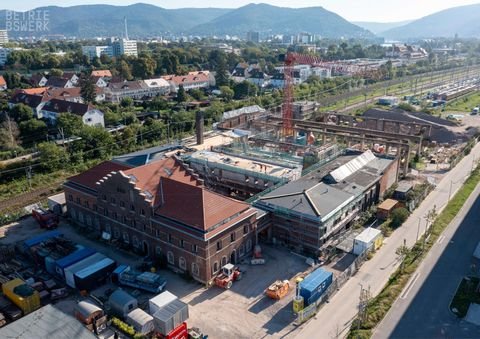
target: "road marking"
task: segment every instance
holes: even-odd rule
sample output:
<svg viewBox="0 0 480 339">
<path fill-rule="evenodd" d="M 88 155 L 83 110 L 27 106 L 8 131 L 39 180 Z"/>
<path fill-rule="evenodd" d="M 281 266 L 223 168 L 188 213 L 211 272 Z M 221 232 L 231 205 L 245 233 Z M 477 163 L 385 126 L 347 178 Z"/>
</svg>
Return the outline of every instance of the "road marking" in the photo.
<svg viewBox="0 0 480 339">
<path fill-rule="evenodd" d="M 437 244 L 441 244 L 445 238 L 445 237 L 446 236 L 442 235 L 438 238 L 437 243 Z"/>
<path fill-rule="evenodd" d="M 419 277 L 419 273 L 415 273 L 415 274 L 409 283 L 406 289 L 401 296 L 401 299 L 405 299 L 408 295 L 408 294 L 415 283 Z"/>
</svg>

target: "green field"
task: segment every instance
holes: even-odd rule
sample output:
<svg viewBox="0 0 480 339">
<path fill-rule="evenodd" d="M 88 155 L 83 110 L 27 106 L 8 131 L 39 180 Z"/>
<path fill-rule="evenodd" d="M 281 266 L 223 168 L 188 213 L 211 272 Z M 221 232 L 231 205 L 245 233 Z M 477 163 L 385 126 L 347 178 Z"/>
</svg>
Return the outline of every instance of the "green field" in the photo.
<svg viewBox="0 0 480 339">
<path fill-rule="evenodd" d="M 474 92 L 474 93 L 458 99 L 449 103 L 445 106 L 447 111 L 466 112 L 471 112 L 473 108 L 480 105 L 480 92 Z"/>
</svg>

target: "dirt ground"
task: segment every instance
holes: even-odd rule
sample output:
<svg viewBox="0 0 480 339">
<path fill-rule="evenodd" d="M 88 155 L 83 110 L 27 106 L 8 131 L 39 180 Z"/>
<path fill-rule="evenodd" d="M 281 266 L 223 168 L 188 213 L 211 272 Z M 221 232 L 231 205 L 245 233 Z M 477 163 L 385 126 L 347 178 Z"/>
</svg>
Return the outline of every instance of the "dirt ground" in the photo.
<svg viewBox="0 0 480 339">
<path fill-rule="evenodd" d="M 229 291 L 215 287 L 208 289 L 196 282 L 187 281 L 179 275 L 167 270 L 160 270 L 160 274 L 167 279 L 167 290 L 178 296 L 181 300 L 189 304 L 189 318 L 187 322 L 189 327 L 198 327 L 210 338 L 249 338 L 282 337 L 294 331 L 295 327 L 292 323 L 295 318 L 292 309 L 292 300 L 295 292 L 293 287 L 287 296 L 279 301 L 272 300 L 265 296 L 264 292 L 267 287 L 276 280 L 289 280 L 294 288 L 294 279 L 297 274 L 304 271 L 308 268 L 304 258 L 293 254 L 283 248 L 262 245 L 263 254 L 267 264 L 255 266 L 244 264 L 239 266 L 244 272 L 243 279 L 235 283 Z M 91 247 L 120 263 L 136 266 L 142 262 L 142 258 L 136 255 L 113 248 L 107 244 L 92 240 L 86 237 L 76 228 L 66 222 L 62 221 L 58 229 L 65 237 L 85 246 Z M 18 222 L 0 228 L 0 244 L 10 244 L 27 239 L 44 232 L 32 218 L 28 217 Z M 64 301 L 57 303 L 58 307 L 71 314 L 76 301 L 81 296 L 75 295 Z M 148 301 L 153 295 L 145 292 L 137 296 L 139 304 L 143 308 L 147 307 Z M 103 296 L 107 288 L 116 289 L 115 285 L 105 285 L 91 292 L 97 296 Z M 104 333 L 103 337 L 107 338 L 113 333 Z M 133 290 L 125 289 L 132 294 Z"/>
</svg>

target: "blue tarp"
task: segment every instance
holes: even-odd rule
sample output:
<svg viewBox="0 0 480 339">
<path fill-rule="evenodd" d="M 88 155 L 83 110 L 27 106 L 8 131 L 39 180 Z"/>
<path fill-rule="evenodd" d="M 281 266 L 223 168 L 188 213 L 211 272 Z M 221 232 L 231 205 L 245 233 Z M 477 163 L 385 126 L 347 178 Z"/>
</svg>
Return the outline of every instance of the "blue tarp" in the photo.
<svg viewBox="0 0 480 339">
<path fill-rule="evenodd" d="M 71 253 L 71 254 L 56 261 L 56 267 L 62 270 L 67 267 L 75 263 L 96 253 L 96 251 L 90 248 L 83 248 Z"/>
<path fill-rule="evenodd" d="M 49 239 L 63 235 L 59 232 L 60 231 L 54 230 L 52 231 L 48 231 L 37 236 L 29 239 L 24 242 L 24 246 L 28 248 L 29 248 L 42 242 Z"/>
</svg>

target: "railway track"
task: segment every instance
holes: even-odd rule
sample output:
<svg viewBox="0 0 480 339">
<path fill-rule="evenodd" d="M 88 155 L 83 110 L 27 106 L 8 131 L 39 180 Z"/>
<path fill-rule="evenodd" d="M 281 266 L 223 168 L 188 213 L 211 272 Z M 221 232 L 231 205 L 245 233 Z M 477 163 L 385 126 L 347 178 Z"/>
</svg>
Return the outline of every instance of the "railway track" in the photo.
<svg viewBox="0 0 480 339">
<path fill-rule="evenodd" d="M 50 195 L 56 193 L 63 182 L 64 181 L 60 181 L 45 187 L 39 188 L 34 190 L 17 195 L 0 201 L 0 213 L 3 213 L 35 203 L 40 201 L 46 198 Z"/>
</svg>

